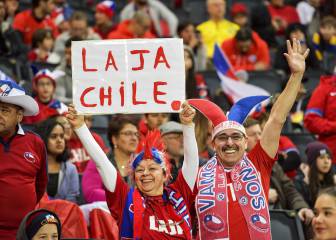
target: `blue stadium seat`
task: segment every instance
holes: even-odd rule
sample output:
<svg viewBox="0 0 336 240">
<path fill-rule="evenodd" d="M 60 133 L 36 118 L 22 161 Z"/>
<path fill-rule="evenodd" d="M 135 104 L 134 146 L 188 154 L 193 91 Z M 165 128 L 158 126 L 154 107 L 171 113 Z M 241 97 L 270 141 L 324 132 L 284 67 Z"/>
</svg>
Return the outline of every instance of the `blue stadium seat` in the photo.
<svg viewBox="0 0 336 240">
<path fill-rule="evenodd" d="M 297 147 L 298 148 L 300 153 L 301 159 L 305 159 L 306 158 L 305 151 L 307 144 L 313 141 L 317 141 L 316 140 L 315 136 L 309 133 L 292 133 L 294 134 L 286 133 L 288 134 L 284 134 L 289 137 Z"/>
<path fill-rule="evenodd" d="M 303 240 L 305 239 L 303 229 L 300 220 L 295 211 L 281 210 L 270 210 L 271 225 L 272 239 L 275 240 Z"/>
</svg>

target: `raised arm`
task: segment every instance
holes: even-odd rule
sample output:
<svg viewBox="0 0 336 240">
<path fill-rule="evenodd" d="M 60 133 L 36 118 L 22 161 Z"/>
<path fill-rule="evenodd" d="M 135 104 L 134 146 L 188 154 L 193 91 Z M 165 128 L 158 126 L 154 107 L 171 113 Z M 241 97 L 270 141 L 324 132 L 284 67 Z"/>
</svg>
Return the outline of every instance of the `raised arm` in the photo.
<svg viewBox="0 0 336 240">
<path fill-rule="evenodd" d="M 284 124 L 287 116 L 289 112 L 293 105 L 300 87 L 301 82 L 305 69 L 305 60 L 309 53 L 309 49 L 302 53 L 300 42 L 295 39 L 294 38 L 292 46 L 289 40 L 287 40 L 287 53 L 284 53 L 291 71 L 291 75 L 287 83 L 285 88 L 282 92 L 273 106 L 268 121 L 267 121 L 263 130 L 260 142 L 263 149 L 269 156 L 273 158 L 276 154 L 278 150 L 279 140 L 281 131 Z"/>
<path fill-rule="evenodd" d="M 78 115 L 73 105 L 70 105 L 67 116 L 66 116 L 68 120 L 74 129 L 76 134 L 95 163 L 99 173 L 107 190 L 111 192 L 114 192 L 116 184 L 117 172 L 113 165 L 108 159 L 104 152 L 95 140 L 91 134 L 89 130 L 85 124 L 83 116 Z"/>
<path fill-rule="evenodd" d="M 195 110 L 189 104 L 185 102 L 182 106 L 182 110 L 180 114 L 180 120 L 182 124 L 183 130 L 184 155 L 184 159 L 182 167 L 182 172 L 183 176 L 191 190 L 193 191 L 194 185 L 195 184 L 198 170 L 199 159 L 198 152 L 197 144 L 195 134 L 195 127 L 193 121 L 195 114 Z"/>
</svg>

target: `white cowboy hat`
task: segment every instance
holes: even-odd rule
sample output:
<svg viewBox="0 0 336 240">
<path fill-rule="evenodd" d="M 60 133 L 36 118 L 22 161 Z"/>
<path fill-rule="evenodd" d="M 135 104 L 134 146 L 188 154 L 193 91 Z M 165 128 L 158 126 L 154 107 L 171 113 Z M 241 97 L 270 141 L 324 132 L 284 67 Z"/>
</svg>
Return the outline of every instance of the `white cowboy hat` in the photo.
<svg viewBox="0 0 336 240">
<path fill-rule="evenodd" d="M 0 71 L 0 102 L 8 103 L 22 107 L 24 111 L 23 114 L 25 116 L 33 116 L 38 114 L 39 110 L 39 108 L 37 102 L 30 96 L 25 94 L 25 90 L 21 87 L 15 82 L 7 76 Z"/>
</svg>

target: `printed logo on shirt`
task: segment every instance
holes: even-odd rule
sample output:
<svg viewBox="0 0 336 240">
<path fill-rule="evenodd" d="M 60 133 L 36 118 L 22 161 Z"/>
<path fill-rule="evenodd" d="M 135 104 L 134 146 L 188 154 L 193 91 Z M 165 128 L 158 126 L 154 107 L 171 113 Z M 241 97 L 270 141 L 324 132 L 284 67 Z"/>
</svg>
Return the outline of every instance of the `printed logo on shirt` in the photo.
<svg viewBox="0 0 336 240">
<path fill-rule="evenodd" d="M 36 161 L 36 160 L 32 153 L 30 152 L 24 152 L 24 155 L 23 155 L 26 160 L 31 163 L 35 163 Z"/>
<path fill-rule="evenodd" d="M 256 55 L 249 55 L 248 58 L 248 60 L 252 63 L 256 62 L 257 58 Z"/>
<path fill-rule="evenodd" d="M 150 230 L 153 230 L 159 232 L 163 232 L 172 236 L 176 235 L 180 235 L 183 234 L 183 231 L 181 226 L 180 225 L 181 222 L 176 222 L 172 220 L 168 219 L 168 223 L 167 223 L 163 220 L 156 220 L 155 216 L 151 216 L 149 217 L 150 225 Z"/>
<path fill-rule="evenodd" d="M 336 96 L 336 92 L 330 92 L 330 96 L 333 96 L 331 97 Z"/>
</svg>

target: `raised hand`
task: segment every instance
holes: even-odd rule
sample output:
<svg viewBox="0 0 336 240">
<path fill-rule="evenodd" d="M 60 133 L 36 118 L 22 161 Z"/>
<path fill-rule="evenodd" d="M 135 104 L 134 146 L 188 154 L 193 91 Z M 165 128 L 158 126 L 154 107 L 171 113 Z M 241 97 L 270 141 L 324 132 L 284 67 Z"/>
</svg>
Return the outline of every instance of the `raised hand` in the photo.
<svg viewBox="0 0 336 240">
<path fill-rule="evenodd" d="M 84 116 L 82 115 L 78 115 L 76 110 L 73 104 L 70 104 L 68 108 L 68 113 L 66 114 L 66 118 L 67 118 L 71 125 L 74 129 L 80 128 L 84 123 L 85 125 Z"/>
<path fill-rule="evenodd" d="M 196 113 L 195 109 L 190 106 L 187 102 L 184 102 L 182 105 L 182 110 L 179 115 L 181 123 L 185 125 L 189 125 L 193 123 L 193 119 L 194 119 Z"/>
<path fill-rule="evenodd" d="M 309 49 L 305 49 L 307 50 L 303 53 L 302 52 L 302 48 L 300 42 L 294 38 L 293 41 L 292 46 L 289 40 L 287 40 L 287 53 L 284 53 L 285 58 L 286 57 L 291 73 L 303 73 L 305 70 L 305 60 L 307 57 L 309 53 Z"/>
</svg>

